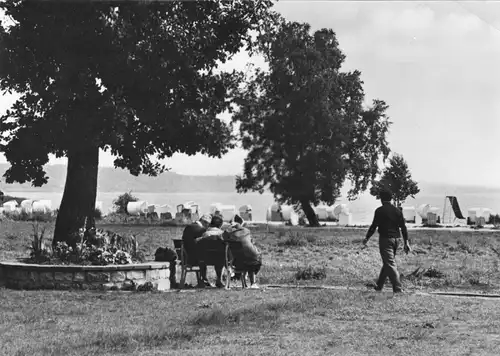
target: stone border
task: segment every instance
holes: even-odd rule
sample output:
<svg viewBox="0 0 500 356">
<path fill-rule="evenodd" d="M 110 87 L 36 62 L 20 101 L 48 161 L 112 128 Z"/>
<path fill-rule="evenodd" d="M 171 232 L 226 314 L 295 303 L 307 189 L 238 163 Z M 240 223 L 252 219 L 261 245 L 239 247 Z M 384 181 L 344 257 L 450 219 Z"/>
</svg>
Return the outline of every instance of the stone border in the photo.
<svg viewBox="0 0 500 356">
<path fill-rule="evenodd" d="M 56 265 L 45 265 L 16 262 L 0 262 L 0 285 L 13 289 L 51 289 L 66 290 L 70 289 L 91 290 L 138 290 L 148 282 L 152 283 L 152 290 L 162 291 L 170 289 L 170 262 L 152 262 L 137 264 L 100 266 Z"/>
</svg>

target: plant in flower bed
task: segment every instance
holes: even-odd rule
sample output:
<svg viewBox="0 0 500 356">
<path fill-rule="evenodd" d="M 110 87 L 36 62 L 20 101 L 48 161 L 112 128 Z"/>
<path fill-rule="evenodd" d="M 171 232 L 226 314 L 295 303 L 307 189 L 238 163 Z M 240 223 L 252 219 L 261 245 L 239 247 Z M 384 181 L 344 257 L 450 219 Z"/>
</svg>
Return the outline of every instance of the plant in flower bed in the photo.
<svg viewBox="0 0 500 356">
<path fill-rule="evenodd" d="M 124 237 L 109 231 L 93 228 L 88 230 L 80 229 L 71 238 L 72 243 L 58 242 L 54 248 L 50 249 L 43 241 L 44 230 L 39 234 L 37 225 L 34 225 L 34 231 L 30 257 L 26 261 L 30 263 L 47 264 L 63 264 L 92 265 L 110 265 L 117 264 L 119 265 L 130 264 L 144 261 L 144 255 L 137 251 L 137 243 L 134 236 L 128 237 Z"/>
<path fill-rule="evenodd" d="M 39 233 L 39 225 L 34 223 L 33 228 L 33 239 L 30 246 L 27 246 L 31 249 L 29 261 L 37 261 L 34 263 L 45 263 L 50 261 L 52 254 L 49 245 L 45 244 L 44 241 L 45 227 L 44 225 Z"/>
<path fill-rule="evenodd" d="M 83 243 L 78 243 L 75 248 L 69 246 L 64 242 L 59 242 L 54 250 L 53 256 L 59 263 L 64 264 L 98 265 L 120 264 L 120 265 L 133 263 L 132 256 L 127 252 L 120 250 L 113 246 L 105 247 L 98 247 L 94 245 Z"/>
</svg>

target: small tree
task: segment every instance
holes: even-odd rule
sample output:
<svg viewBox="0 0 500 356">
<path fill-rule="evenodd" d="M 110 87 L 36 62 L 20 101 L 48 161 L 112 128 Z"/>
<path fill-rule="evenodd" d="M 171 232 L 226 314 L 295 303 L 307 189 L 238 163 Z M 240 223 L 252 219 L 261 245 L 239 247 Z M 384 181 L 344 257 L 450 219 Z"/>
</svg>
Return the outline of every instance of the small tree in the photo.
<svg viewBox="0 0 500 356">
<path fill-rule="evenodd" d="M 139 200 L 139 199 L 131 194 L 131 192 L 127 192 L 127 193 L 122 194 L 116 198 L 113 202 L 114 207 L 115 205 L 116 213 L 125 214 L 127 213 L 127 206 L 129 202 L 135 202 Z"/>
<path fill-rule="evenodd" d="M 388 165 L 383 172 L 380 180 L 374 180 L 370 189 L 370 194 L 378 198 L 379 200 L 379 194 L 382 189 L 386 189 L 392 192 L 395 205 L 399 208 L 405 201 L 409 197 L 415 198 L 413 197 L 420 192 L 417 182 L 413 181 L 407 164 L 402 155 L 395 153 L 390 159 Z"/>
<path fill-rule="evenodd" d="M 341 72 L 341 66 L 345 57 L 339 48 L 335 33 L 329 29 L 323 29 L 311 34 L 309 24 L 291 23 L 283 21 L 276 32 L 261 37 L 261 50 L 270 66 L 269 72 L 257 70 L 254 76 L 242 91 L 239 99 L 240 109 L 233 119 L 239 121 L 243 148 L 249 151 L 244 163 L 244 170 L 242 176 L 237 177 L 237 190 L 241 192 L 270 190 L 278 202 L 302 207 L 310 225 L 315 226 L 320 224 L 311 204 L 316 206 L 321 202 L 333 204 L 340 195 L 340 189 L 348 178 L 353 186 L 349 193 L 350 200 L 366 189 L 378 172 L 377 162 L 380 157 L 386 158 L 389 152 L 386 136 L 390 123 L 385 113 L 388 106 L 381 100 L 375 100 L 371 108 L 364 107 L 364 94 L 359 71 Z"/>
</svg>

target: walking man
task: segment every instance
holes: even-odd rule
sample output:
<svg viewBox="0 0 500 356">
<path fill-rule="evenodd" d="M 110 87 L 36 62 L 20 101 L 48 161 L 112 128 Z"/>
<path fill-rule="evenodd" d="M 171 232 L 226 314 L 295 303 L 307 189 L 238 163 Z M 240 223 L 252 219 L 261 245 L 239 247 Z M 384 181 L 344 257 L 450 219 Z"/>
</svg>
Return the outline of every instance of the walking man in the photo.
<svg viewBox="0 0 500 356">
<path fill-rule="evenodd" d="M 401 230 L 404 242 L 404 251 L 407 255 L 411 250 L 408 240 L 408 234 L 403 215 L 398 208 L 391 204 L 392 194 L 388 191 L 382 191 L 380 194 L 382 205 L 375 210 L 374 218 L 363 242 L 365 246 L 378 227 L 379 237 L 379 247 L 383 265 L 374 290 L 381 291 L 388 276 L 391 281 L 394 293 L 398 293 L 402 292 L 402 288 L 396 264 L 395 258 L 398 245 L 398 241 L 401 237 L 400 229 Z"/>
</svg>

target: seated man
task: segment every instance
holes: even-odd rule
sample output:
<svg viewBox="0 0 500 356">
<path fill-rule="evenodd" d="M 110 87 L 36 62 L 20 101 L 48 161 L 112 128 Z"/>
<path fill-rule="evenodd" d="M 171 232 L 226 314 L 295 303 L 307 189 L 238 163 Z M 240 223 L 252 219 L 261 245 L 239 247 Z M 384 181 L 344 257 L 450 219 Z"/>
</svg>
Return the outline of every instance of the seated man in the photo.
<svg viewBox="0 0 500 356">
<path fill-rule="evenodd" d="M 237 270 L 249 272 L 248 273 L 251 285 L 250 288 L 259 288 L 256 282 L 255 276 L 260 270 L 262 263 L 262 259 L 261 254 L 257 247 L 254 245 L 250 230 L 244 227 L 243 228 L 244 222 L 239 215 L 236 215 L 230 228 L 224 232 L 223 237 L 225 241 L 233 241 L 240 242 L 242 246 L 242 252 L 243 258 L 233 261 L 233 264 Z"/>
<path fill-rule="evenodd" d="M 221 279 L 222 277 L 222 270 L 224 266 L 225 258 L 225 246 L 222 237 L 223 231 L 221 228 L 223 221 L 221 217 L 215 214 L 212 219 L 209 227 L 203 235 L 196 242 L 197 257 L 201 268 L 202 264 L 206 270 L 206 266 L 205 259 L 210 259 L 210 263 L 214 265 L 217 278 L 216 281 L 216 287 L 221 288 L 224 286 Z M 218 253 L 214 256 L 207 256 L 207 249 L 213 249 L 218 250 L 220 247 L 220 256 Z"/>
<path fill-rule="evenodd" d="M 207 214 L 203 214 L 199 220 L 191 224 L 186 226 L 183 232 L 182 238 L 184 246 L 189 258 L 188 263 L 192 265 L 198 265 L 196 250 L 196 240 L 200 238 L 206 231 L 211 221 L 211 216 Z M 207 280 L 206 273 L 206 266 L 200 266 L 200 272 L 202 281 L 206 285 L 210 285 Z"/>
</svg>

